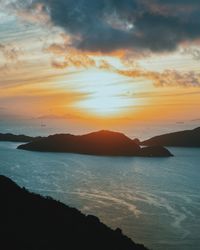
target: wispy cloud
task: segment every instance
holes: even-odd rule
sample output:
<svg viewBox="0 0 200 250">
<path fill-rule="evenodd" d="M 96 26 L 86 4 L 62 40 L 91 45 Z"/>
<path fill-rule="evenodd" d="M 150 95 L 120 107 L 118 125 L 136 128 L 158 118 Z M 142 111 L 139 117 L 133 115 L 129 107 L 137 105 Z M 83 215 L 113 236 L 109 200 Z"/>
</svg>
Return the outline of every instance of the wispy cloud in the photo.
<svg viewBox="0 0 200 250">
<path fill-rule="evenodd" d="M 185 47 L 187 48 L 183 48 L 181 52 L 183 55 L 190 55 L 192 56 L 194 60 L 200 60 L 200 49 L 196 47 Z"/>
<path fill-rule="evenodd" d="M 84 54 L 77 50 L 71 47 L 66 44 L 62 45 L 63 44 L 56 44 L 54 43 L 47 48 L 46 51 L 51 53 L 55 55 L 55 56 L 52 60 L 52 66 L 56 68 L 65 68 L 75 66 L 73 67 L 80 68 L 85 68 L 92 67 L 96 65 L 94 60 L 89 56 L 85 54 Z"/>
<path fill-rule="evenodd" d="M 1 44 L 0 42 L 0 53 L 2 53 L 2 54 L 5 58 L 5 59 L 13 61 L 14 60 L 18 60 L 19 57 L 22 53 L 21 49 L 14 45 L 10 44 Z"/>
<path fill-rule="evenodd" d="M 177 71 L 175 70 L 166 70 L 162 73 L 146 71 L 142 70 L 118 70 L 118 74 L 119 73 L 126 76 L 136 78 L 136 77 L 140 77 L 145 78 L 151 80 L 156 87 L 178 87 L 176 86 L 183 87 L 200 87 L 200 74 L 193 71 L 185 72 L 187 73 Z"/>
<path fill-rule="evenodd" d="M 127 69 L 121 69 L 116 67 L 111 64 L 105 59 L 99 60 L 98 63 L 88 55 L 80 52 L 79 50 L 74 49 L 67 45 L 52 44 L 46 51 L 53 53 L 56 57 L 52 62 L 52 66 L 59 69 L 67 68 L 73 66 L 79 68 L 88 68 L 93 67 L 102 70 L 104 70 L 122 75 L 131 78 L 143 78 L 151 81 L 157 87 L 172 87 L 176 86 L 185 87 L 200 87 L 200 73 L 193 71 L 183 72 L 176 70 L 165 70 L 162 72 L 156 72 L 144 70 L 138 67 L 134 63 L 135 61 L 132 62 L 130 58 L 122 58 L 122 62 Z M 186 51 L 189 53 L 193 53 L 193 51 Z M 132 55 L 131 58 L 135 58 Z M 195 51 L 194 53 L 199 53 Z"/>
</svg>

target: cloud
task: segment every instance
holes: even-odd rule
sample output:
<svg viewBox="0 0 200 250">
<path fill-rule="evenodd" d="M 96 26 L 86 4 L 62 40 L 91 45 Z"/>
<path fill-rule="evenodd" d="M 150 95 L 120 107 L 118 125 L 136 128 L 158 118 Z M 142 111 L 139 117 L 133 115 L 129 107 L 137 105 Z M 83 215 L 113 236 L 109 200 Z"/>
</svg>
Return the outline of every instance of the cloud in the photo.
<svg viewBox="0 0 200 250">
<path fill-rule="evenodd" d="M 200 50 L 199 48 L 187 47 L 185 48 L 183 48 L 181 52 L 183 55 L 190 55 L 194 58 L 192 59 L 199 61 L 200 59 Z"/>
<path fill-rule="evenodd" d="M 200 14 L 199 16 L 200 4 L 195 1 L 191 1 L 153 0 L 155 1 L 137 0 L 76 0 L 78 1 L 70 0 L 34 0 L 30 1 L 26 1 L 25 10 L 34 15 L 34 7 L 40 15 L 48 16 L 52 24 L 63 29 L 66 33 L 74 36 L 73 46 L 78 49 L 88 51 L 99 51 L 105 53 L 121 49 L 130 49 L 149 50 L 155 52 L 171 51 L 176 49 L 182 43 L 186 41 L 193 41 L 200 38 Z"/>
<path fill-rule="evenodd" d="M 88 55 L 86 53 L 82 53 L 78 50 L 72 48 L 66 44 L 51 44 L 46 50 L 56 56 L 52 61 L 52 67 L 60 69 L 71 67 L 82 68 L 90 68 L 92 67 L 100 70 L 104 70 L 131 78 L 141 78 L 149 80 L 153 83 L 155 87 L 172 87 L 176 86 L 183 87 L 200 87 L 200 73 L 193 71 L 184 72 L 180 72 L 176 70 L 165 70 L 162 72 L 157 72 L 144 70 L 140 68 L 134 60 L 134 58 L 140 58 L 137 52 L 135 53 L 128 54 L 121 58 L 122 62 L 128 69 L 121 69 L 115 66 L 114 66 L 105 59 L 102 59 L 97 62 Z M 199 55 L 199 49 L 192 49 L 184 49 L 182 53 L 188 53 L 193 55 L 197 60 Z M 142 57 L 149 56 L 149 54 L 142 53 Z"/>
<path fill-rule="evenodd" d="M 63 44 L 58 44 L 54 43 L 44 50 L 48 51 L 46 52 L 50 52 L 55 56 L 52 61 L 52 66 L 55 68 L 59 68 L 61 69 L 69 67 L 84 68 L 92 67 L 96 67 L 96 63 L 95 62 L 92 58 L 81 52 L 69 46 L 67 43 Z"/>
<path fill-rule="evenodd" d="M 18 60 L 19 57 L 22 53 L 21 49 L 18 48 L 18 47 L 11 44 L 1 44 L 0 42 L 0 53 L 2 53 L 2 54 L 5 58 L 6 59 L 11 61 L 16 60 L 14 61 Z"/>
<path fill-rule="evenodd" d="M 22 8 L 22 9 L 17 10 L 17 15 L 21 17 L 24 20 L 33 23 L 37 23 L 48 24 L 50 22 L 48 13 L 47 12 L 44 5 L 39 3 L 37 4 L 35 4 L 34 8 L 33 8 L 28 12 Z"/>
<path fill-rule="evenodd" d="M 176 4 L 180 5 L 186 5 L 184 4 L 189 5 L 199 5 L 198 2 L 198 0 L 156 0 L 157 3 L 166 4 L 178 5 Z"/>
<path fill-rule="evenodd" d="M 73 114 L 56 115 L 52 114 L 46 114 L 48 115 L 43 115 L 36 118 L 39 119 L 52 120 L 50 119 L 54 120 L 67 119 L 69 120 L 70 119 L 80 119 L 81 117 L 77 115 Z"/>
<path fill-rule="evenodd" d="M 190 122 L 200 122 L 200 118 L 198 118 L 190 120 Z"/>
<path fill-rule="evenodd" d="M 173 86 L 190 87 L 200 87 L 200 74 L 193 71 L 190 71 L 186 73 L 179 72 L 175 70 L 167 70 L 160 74 L 157 74 L 155 78 L 155 86 L 161 87 L 168 86 Z"/>
<path fill-rule="evenodd" d="M 199 73 L 192 71 L 185 73 L 174 70 L 166 70 L 161 73 L 141 70 L 117 70 L 118 73 L 128 77 L 139 78 L 144 78 L 150 80 L 151 80 L 155 87 L 200 87 L 200 73 Z"/>
</svg>

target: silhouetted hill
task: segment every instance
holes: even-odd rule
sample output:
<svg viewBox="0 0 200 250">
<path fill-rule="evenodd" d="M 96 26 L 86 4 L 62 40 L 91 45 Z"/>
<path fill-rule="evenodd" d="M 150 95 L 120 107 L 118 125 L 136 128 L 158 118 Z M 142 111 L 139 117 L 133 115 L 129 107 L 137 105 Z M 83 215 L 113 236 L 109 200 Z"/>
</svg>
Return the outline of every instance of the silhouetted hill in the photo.
<svg viewBox="0 0 200 250">
<path fill-rule="evenodd" d="M 29 142 L 34 140 L 37 139 L 42 138 L 40 137 L 32 137 L 24 135 L 16 135 L 9 133 L 4 134 L 0 133 L 0 141 L 4 141 L 17 142 Z"/>
<path fill-rule="evenodd" d="M 19 145 L 18 149 L 46 152 L 67 152 L 85 154 L 93 155 L 116 156 L 141 156 L 141 150 L 139 145 L 125 135 L 121 133 L 103 130 L 103 131 L 94 132 L 84 135 L 77 136 L 69 134 L 60 134 L 54 135 L 44 138 L 39 139 L 23 145 Z M 153 153 L 150 155 L 149 152 L 147 156 L 172 156 L 170 152 L 166 150 L 156 152 L 156 150 L 148 149 Z M 142 156 L 145 156 L 145 155 L 144 152 Z"/>
<path fill-rule="evenodd" d="M 140 152 L 140 156 L 147 157 L 156 157 L 154 156 L 158 157 L 169 156 L 173 156 L 170 151 L 162 146 L 151 146 L 149 147 L 145 147 L 141 148 Z"/>
<path fill-rule="evenodd" d="M 139 151 L 140 147 L 134 143 L 131 139 L 120 133 L 107 131 L 98 131 L 100 132 L 95 132 L 84 135 L 77 136 L 69 134 L 59 134 L 48 136 L 50 137 L 39 139 L 41 140 L 34 141 L 24 145 L 20 145 L 18 149 L 24 149 L 37 151 L 60 152 L 69 152 L 85 154 L 98 155 L 131 155 L 135 154 Z"/>
<path fill-rule="evenodd" d="M 101 223 L 97 217 L 90 215 L 87 216 L 83 214 L 76 209 L 67 206 L 48 197 L 46 198 L 39 195 L 28 192 L 25 188 L 21 188 L 11 180 L 4 176 L 0 176 L 0 220 L 1 224 L 0 229 L 0 234 L 1 238 L 0 243 L 0 249 L 5 250 L 62 250 L 66 249 L 75 250 L 141 250 L 148 250 L 142 245 L 136 244 L 130 239 L 122 234 L 120 229 L 113 230 Z"/>
<path fill-rule="evenodd" d="M 192 130 L 188 130 L 171 133 L 161 135 L 153 137 L 150 139 L 146 140 L 141 143 L 141 145 L 150 146 L 156 146 L 160 145 L 164 146 L 168 146 L 187 147 L 200 147 L 200 127 Z"/>
</svg>

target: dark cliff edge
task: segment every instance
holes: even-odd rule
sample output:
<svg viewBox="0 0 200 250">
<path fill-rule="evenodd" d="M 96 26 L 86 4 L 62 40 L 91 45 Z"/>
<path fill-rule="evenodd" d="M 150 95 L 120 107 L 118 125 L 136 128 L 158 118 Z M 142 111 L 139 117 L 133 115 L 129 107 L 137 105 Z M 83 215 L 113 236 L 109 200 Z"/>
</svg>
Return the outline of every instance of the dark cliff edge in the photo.
<svg viewBox="0 0 200 250">
<path fill-rule="evenodd" d="M 76 209 L 67 206 L 60 202 L 56 201 L 49 197 L 45 198 L 37 194 L 31 193 L 24 188 L 20 188 L 15 182 L 4 176 L 0 175 L 0 219 L 1 223 L 0 232 L 1 238 L 0 245 L 1 249 L 8 250 L 57 250 L 66 249 L 81 250 L 79 249 L 96 250 L 147 250 L 147 248 L 142 245 L 134 243 L 131 239 L 124 235 L 120 229 L 113 230 L 101 223 L 97 217 L 90 215 L 85 215 Z"/>
<path fill-rule="evenodd" d="M 199 127 L 192 130 L 188 130 L 171 133 L 161 135 L 153 137 L 140 143 L 140 145 L 149 146 L 158 146 L 162 145 L 163 146 L 182 147 L 200 147 L 200 127 Z"/>
<path fill-rule="evenodd" d="M 0 133 L 0 141 L 18 142 L 29 142 L 37 139 L 41 139 L 41 137 L 34 137 L 23 135 L 16 135 L 9 133 L 5 133 L 7 134 Z"/>
<path fill-rule="evenodd" d="M 146 149 L 140 148 L 140 146 L 133 140 L 121 133 L 109 131 L 102 130 L 102 131 L 95 132 L 84 135 L 77 136 L 69 134 L 58 134 L 35 140 L 26 144 L 21 145 L 17 148 L 20 149 L 33 151 L 48 152 L 60 152 L 75 153 L 92 155 L 113 156 L 130 156 L 163 157 L 168 157 L 173 155 L 166 149 L 160 147 L 154 148 L 150 147 Z"/>
</svg>

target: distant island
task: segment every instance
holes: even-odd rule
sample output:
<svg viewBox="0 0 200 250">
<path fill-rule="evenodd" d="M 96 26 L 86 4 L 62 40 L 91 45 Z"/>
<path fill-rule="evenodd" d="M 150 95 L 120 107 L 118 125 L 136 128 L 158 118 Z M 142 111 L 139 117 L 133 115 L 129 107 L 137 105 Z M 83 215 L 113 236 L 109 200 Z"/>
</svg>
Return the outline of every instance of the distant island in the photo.
<svg viewBox="0 0 200 250">
<path fill-rule="evenodd" d="M 138 144 L 136 140 L 133 140 L 121 133 L 103 130 L 96 132 L 77 136 L 69 134 L 58 134 L 45 137 L 37 139 L 22 145 L 18 146 L 18 149 L 28 150 L 32 151 L 49 152 L 63 152 L 85 154 L 91 155 L 112 156 L 131 156 L 154 157 L 168 157 L 173 155 L 167 149 L 161 146 L 143 148 Z"/>
<path fill-rule="evenodd" d="M 7 177 L 0 175 L 0 191 L 1 211 L 0 215 L 1 227 L 0 231 L 1 235 L 1 240 L 0 245 L 1 249 L 30 250 L 55 250 L 68 249 L 79 250 L 83 249 L 92 250 L 147 250 L 147 248 L 142 245 L 134 243 L 133 241 L 122 233 L 121 229 L 112 230 L 104 224 L 96 217 L 92 215 L 85 215 L 76 209 L 75 208 L 71 208 L 60 202 L 56 201 L 49 197 L 45 198 L 37 194 L 31 193 L 24 188 L 20 188 L 17 184 Z"/>
<path fill-rule="evenodd" d="M 199 127 L 192 130 L 188 130 L 171 133 L 161 135 L 153 137 L 140 143 L 140 145 L 147 146 L 160 146 L 160 145 L 164 146 L 183 147 L 200 147 L 200 127 Z"/>
<path fill-rule="evenodd" d="M 24 135 L 16 135 L 9 133 L 5 133 L 7 134 L 0 133 L 0 141 L 4 141 L 17 142 L 29 142 L 35 139 L 37 139 L 37 137 L 32 137 Z"/>
</svg>

